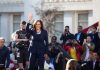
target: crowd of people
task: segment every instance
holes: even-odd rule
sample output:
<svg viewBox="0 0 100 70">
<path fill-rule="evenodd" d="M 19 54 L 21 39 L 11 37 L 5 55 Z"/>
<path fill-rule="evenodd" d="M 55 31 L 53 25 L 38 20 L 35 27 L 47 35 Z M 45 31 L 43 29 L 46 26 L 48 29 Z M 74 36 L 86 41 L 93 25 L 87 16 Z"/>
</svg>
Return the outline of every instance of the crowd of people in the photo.
<svg viewBox="0 0 100 70">
<path fill-rule="evenodd" d="M 83 28 L 82 26 L 78 26 L 78 32 L 75 34 L 70 33 L 70 28 L 69 26 L 65 26 L 64 32 L 62 34 L 60 38 L 60 41 L 61 39 L 62 43 L 57 42 L 57 36 L 52 36 L 50 43 L 48 41 L 48 33 L 46 29 L 44 29 L 43 23 L 41 20 L 37 20 L 33 22 L 35 23 L 26 23 L 26 21 L 22 21 L 20 24 L 20 29 L 15 31 L 12 35 L 12 39 L 10 43 L 6 46 L 4 45 L 5 41 L 6 40 L 2 37 L 0 37 L 0 70 L 37 70 L 100 70 L 100 33 L 97 29 L 96 27 L 91 26 L 87 32 L 87 33 L 82 32 Z"/>
</svg>

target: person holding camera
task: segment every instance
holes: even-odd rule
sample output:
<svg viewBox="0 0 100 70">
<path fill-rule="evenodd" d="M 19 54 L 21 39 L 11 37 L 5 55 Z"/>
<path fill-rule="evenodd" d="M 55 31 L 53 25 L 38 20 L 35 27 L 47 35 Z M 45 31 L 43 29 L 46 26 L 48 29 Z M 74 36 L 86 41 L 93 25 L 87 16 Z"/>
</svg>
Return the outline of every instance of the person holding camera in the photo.
<svg viewBox="0 0 100 70">
<path fill-rule="evenodd" d="M 91 41 L 93 40 L 91 36 L 89 34 L 85 40 L 84 38 L 83 47 L 83 55 L 81 57 L 82 60 L 85 61 L 89 61 L 90 59 L 90 55 L 93 51 L 94 53 L 95 44 Z"/>
<path fill-rule="evenodd" d="M 69 38 L 70 37 L 74 36 L 73 37 L 75 36 L 71 33 L 70 34 L 69 27 L 70 26 L 65 26 L 65 29 L 63 34 L 61 35 L 60 40 L 63 41 L 62 45 L 64 45 Z"/>
</svg>

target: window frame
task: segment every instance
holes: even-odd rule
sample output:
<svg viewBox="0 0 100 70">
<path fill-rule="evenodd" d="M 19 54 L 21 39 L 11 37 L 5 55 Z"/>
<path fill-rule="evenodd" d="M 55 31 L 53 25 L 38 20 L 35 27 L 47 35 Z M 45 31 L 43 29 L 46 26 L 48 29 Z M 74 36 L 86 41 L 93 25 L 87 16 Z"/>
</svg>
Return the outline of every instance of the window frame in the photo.
<svg viewBox="0 0 100 70">
<path fill-rule="evenodd" d="M 21 19 L 21 14 L 13 14 L 13 30 L 12 31 L 14 32 L 19 29 L 20 27 L 19 25 L 18 29 L 15 28 L 14 30 L 14 24 L 19 24 L 20 25 Z M 20 20 L 18 21 L 17 19 L 15 22 L 14 17 L 15 16 L 20 16 Z"/>
</svg>

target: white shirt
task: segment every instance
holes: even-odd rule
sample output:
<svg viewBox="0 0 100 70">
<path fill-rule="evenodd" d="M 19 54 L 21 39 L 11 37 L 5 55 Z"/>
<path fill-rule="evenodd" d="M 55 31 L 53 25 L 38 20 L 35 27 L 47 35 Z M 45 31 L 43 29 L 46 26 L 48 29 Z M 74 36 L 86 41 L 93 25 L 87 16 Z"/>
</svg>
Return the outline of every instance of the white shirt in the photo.
<svg viewBox="0 0 100 70">
<path fill-rule="evenodd" d="M 44 70 L 49 70 L 49 68 L 52 68 L 52 70 L 56 70 L 54 69 L 54 65 L 51 63 L 48 64 L 45 60 L 44 65 Z"/>
</svg>

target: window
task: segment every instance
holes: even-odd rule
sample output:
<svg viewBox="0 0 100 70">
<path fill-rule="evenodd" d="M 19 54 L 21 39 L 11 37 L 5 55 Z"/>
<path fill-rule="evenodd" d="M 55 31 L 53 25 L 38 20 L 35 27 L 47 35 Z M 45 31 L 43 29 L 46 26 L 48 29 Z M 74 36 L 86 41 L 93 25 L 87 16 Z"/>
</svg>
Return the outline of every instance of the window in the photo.
<svg viewBox="0 0 100 70">
<path fill-rule="evenodd" d="M 78 16 L 78 25 L 80 25 L 84 28 L 86 28 L 88 25 L 88 13 L 79 13 Z"/>
<path fill-rule="evenodd" d="M 19 29 L 20 28 L 19 24 L 20 26 L 21 19 L 21 15 L 13 15 L 13 32 Z"/>
<path fill-rule="evenodd" d="M 54 24 L 54 29 L 55 33 L 54 31 L 55 35 L 56 37 L 57 35 L 57 39 L 59 43 L 60 42 L 60 38 L 63 31 L 63 15 L 64 14 L 60 13 L 56 16 L 55 24 L 54 22 L 55 26 Z"/>
</svg>

